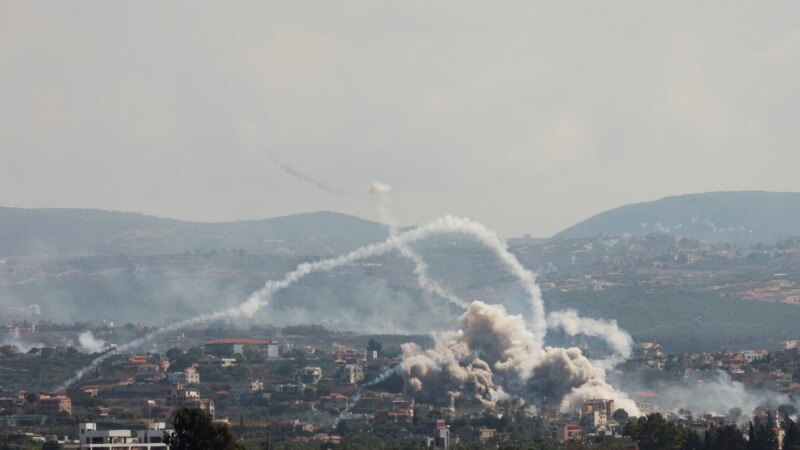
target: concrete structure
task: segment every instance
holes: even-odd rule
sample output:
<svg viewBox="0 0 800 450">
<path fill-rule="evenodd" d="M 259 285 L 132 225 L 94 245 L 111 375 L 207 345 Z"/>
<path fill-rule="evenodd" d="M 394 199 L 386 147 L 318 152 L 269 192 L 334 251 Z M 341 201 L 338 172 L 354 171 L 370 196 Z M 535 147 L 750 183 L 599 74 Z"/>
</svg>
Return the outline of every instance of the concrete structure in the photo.
<svg viewBox="0 0 800 450">
<path fill-rule="evenodd" d="M 204 411 L 213 417 L 215 413 L 215 409 L 214 402 L 209 399 L 201 399 L 199 390 L 194 388 L 189 388 L 185 385 L 180 383 L 174 383 L 165 399 L 166 405 L 169 407 L 178 408 L 183 407 L 198 408 Z"/>
<path fill-rule="evenodd" d="M 197 369 L 193 366 L 187 368 L 182 372 L 171 372 L 167 374 L 169 380 L 175 383 L 194 384 L 200 384 L 200 376 Z"/>
<path fill-rule="evenodd" d="M 149 423 L 147 430 L 133 432 L 129 430 L 108 430 L 98 431 L 95 423 L 80 423 L 79 428 L 79 444 L 64 445 L 64 449 L 120 450 L 168 450 L 169 446 L 164 441 L 164 434 L 169 432 L 163 422 Z"/>
<path fill-rule="evenodd" d="M 313 384 L 318 384 L 321 380 L 323 376 L 322 368 L 318 367 L 306 367 L 298 371 L 296 375 L 296 383 Z"/>
<path fill-rule="evenodd" d="M 363 380 L 364 376 L 363 370 L 361 366 L 357 364 L 346 364 L 339 367 L 337 377 L 340 383 L 347 384 L 355 384 Z"/>
<path fill-rule="evenodd" d="M 205 343 L 206 350 L 210 352 L 217 352 L 221 354 L 226 354 L 230 355 L 237 354 L 241 354 L 246 346 L 251 346 L 257 348 L 263 355 L 269 355 L 270 351 L 270 346 L 275 344 L 268 340 L 248 338 L 221 338 L 219 339 L 215 339 Z M 277 351 L 273 349 L 273 353 Z"/>
<path fill-rule="evenodd" d="M 40 413 L 47 415 L 56 415 L 63 412 L 72 415 L 72 405 L 70 397 L 65 395 L 57 394 L 40 393 L 38 400 L 38 408 Z"/>
<path fill-rule="evenodd" d="M 230 391 L 233 396 L 238 397 L 246 397 L 251 396 L 263 390 L 263 384 L 260 380 L 254 379 L 244 382 L 231 384 Z"/>
</svg>

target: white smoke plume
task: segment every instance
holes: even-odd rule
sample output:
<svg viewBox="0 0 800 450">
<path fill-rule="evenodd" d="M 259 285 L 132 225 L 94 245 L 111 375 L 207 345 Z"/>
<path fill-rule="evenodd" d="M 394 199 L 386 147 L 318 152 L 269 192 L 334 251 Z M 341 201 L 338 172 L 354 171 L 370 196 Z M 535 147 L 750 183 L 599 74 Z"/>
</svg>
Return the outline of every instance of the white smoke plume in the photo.
<svg viewBox="0 0 800 450">
<path fill-rule="evenodd" d="M 309 274 L 330 270 L 363 259 L 380 255 L 437 234 L 459 233 L 471 236 L 492 250 L 496 255 L 520 281 L 523 288 L 530 296 L 532 315 L 532 330 L 538 346 L 542 345 L 547 329 L 540 289 L 536 283 L 534 274 L 526 269 L 508 249 L 505 241 L 495 232 L 476 222 L 467 219 L 450 216 L 445 216 L 428 224 L 388 238 L 382 242 L 362 247 L 346 254 L 309 263 L 299 264 L 295 270 L 288 273 L 281 280 L 270 280 L 259 290 L 251 294 L 245 302 L 237 306 L 194 317 L 183 321 L 176 322 L 114 349 L 97 358 L 88 366 L 79 371 L 56 390 L 65 389 L 81 379 L 85 373 L 97 367 L 100 363 L 114 355 L 135 349 L 161 335 L 202 323 L 228 318 L 251 317 L 268 303 L 274 293 L 288 287 Z"/>
<path fill-rule="evenodd" d="M 83 351 L 90 353 L 98 353 L 103 351 L 105 346 L 105 341 L 101 339 L 97 339 L 89 329 L 78 336 L 79 343 Z"/>
<path fill-rule="evenodd" d="M 600 338 L 607 344 L 612 353 L 609 358 L 591 361 L 598 367 L 608 370 L 625 361 L 629 358 L 632 352 L 633 341 L 629 334 L 618 327 L 616 320 L 606 321 L 597 319 L 580 317 L 575 310 L 551 312 L 547 319 L 549 328 L 562 328 L 566 334 L 571 336 L 582 335 Z"/>
<path fill-rule="evenodd" d="M 657 391 L 659 395 L 652 400 L 658 409 L 676 412 L 680 409 L 687 409 L 693 412 L 727 414 L 732 408 L 740 408 L 744 414 L 742 418 L 747 418 L 754 409 L 761 406 L 776 407 L 783 404 L 791 404 L 796 407 L 800 406 L 797 401 L 792 399 L 788 395 L 766 390 L 750 390 L 741 382 L 733 381 L 728 373 L 718 369 L 715 377 L 709 380 L 698 380 L 689 385 L 673 385 L 661 386 Z"/>
<path fill-rule="evenodd" d="M 270 161 L 287 174 L 295 178 L 313 185 L 322 190 L 335 195 L 344 196 L 348 196 L 352 195 L 351 193 L 337 189 L 312 176 L 293 167 L 281 161 L 268 151 L 265 152 Z"/>
<path fill-rule="evenodd" d="M 431 401 L 440 402 L 466 395 L 492 408 L 497 400 L 513 396 L 536 402 L 546 397 L 558 401 L 561 411 L 568 411 L 580 405 L 583 401 L 594 398 L 613 399 L 616 405 L 637 416 L 639 411 L 634 402 L 606 382 L 604 369 L 594 365 L 576 348 L 543 348 L 533 331 L 528 329 L 521 315 L 509 315 L 503 306 L 474 301 L 460 319 L 461 330 L 434 335 L 434 348 L 424 350 L 413 344 L 404 344 L 400 373 L 403 377 L 406 391 L 410 394 L 423 397 Z"/>
<path fill-rule="evenodd" d="M 401 255 L 412 262 L 414 266 L 413 272 L 417 277 L 418 284 L 423 291 L 429 294 L 439 296 L 451 304 L 466 310 L 468 303 L 461 299 L 454 293 L 443 287 L 428 275 L 428 266 L 424 259 L 408 245 L 402 245 L 397 249 Z M 378 201 L 378 212 L 380 220 L 384 223 L 388 225 L 390 238 L 397 234 L 397 223 L 391 213 L 390 200 L 391 186 L 375 180 L 370 187 L 369 191 Z"/>
</svg>

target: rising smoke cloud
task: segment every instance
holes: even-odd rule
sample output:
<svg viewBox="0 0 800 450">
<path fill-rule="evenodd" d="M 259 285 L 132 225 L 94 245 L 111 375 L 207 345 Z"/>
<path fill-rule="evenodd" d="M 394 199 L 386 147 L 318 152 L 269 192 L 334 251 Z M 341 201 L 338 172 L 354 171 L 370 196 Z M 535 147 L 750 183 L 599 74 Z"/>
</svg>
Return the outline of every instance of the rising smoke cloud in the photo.
<svg viewBox="0 0 800 450">
<path fill-rule="evenodd" d="M 509 315 L 503 306 L 474 301 L 459 320 L 461 329 L 434 335 L 434 348 L 423 349 L 414 344 L 404 344 L 401 371 L 406 392 L 439 403 L 466 395 L 492 408 L 497 401 L 512 396 L 539 404 L 546 398 L 557 403 L 562 411 L 567 411 L 592 398 L 614 399 L 616 405 L 635 415 L 640 414 L 637 406 L 627 395 L 615 389 L 606 381 L 604 370 L 591 362 L 576 348 L 541 347 L 534 332 L 528 329 L 521 315 Z"/>
<path fill-rule="evenodd" d="M 607 344 L 612 353 L 607 359 L 591 361 L 598 367 L 608 370 L 625 361 L 629 358 L 632 352 L 633 340 L 627 332 L 619 328 L 615 320 L 607 321 L 597 319 L 580 317 L 575 310 L 551 312 L 548 318 L 548 325 L 551 329 L 560 328 L 567 334 L 571 336 L 583 335 L 600 338 Z"/>
<path fill-rule="evenodd" d="M 78 339 L 81 347 L 85 352 L 92 353 L 99 353 L 103 351 L 105 346 L 105 341 L 101 339 L 97 339 L 93 334 L 91 330 L 87 330 L 79 335 Z"/>
</svg>

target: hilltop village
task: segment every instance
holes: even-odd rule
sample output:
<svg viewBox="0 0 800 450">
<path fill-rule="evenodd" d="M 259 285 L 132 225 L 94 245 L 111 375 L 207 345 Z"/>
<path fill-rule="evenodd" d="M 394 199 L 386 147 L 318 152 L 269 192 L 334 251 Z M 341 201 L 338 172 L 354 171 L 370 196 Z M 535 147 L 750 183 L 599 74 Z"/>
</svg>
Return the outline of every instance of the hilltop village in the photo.
<svg viewBox="0 0 800 450">
<path fill-rule="evenodd" d="M 490 409 L 470 399 L 457 399 L 448 404 L 428 403 L 405 394 L 401 377 L 391 375 L 384 382 L 365 388 L 359 387 L 399 363 L 399 344 L 409 336 L 370 336 L 331 332 L 318 325 L 281 328 L 253 328 L 247 331 L 220 326 L 170 335 L 161 346 L 167 350 L 114 355 L 90 370 L 79 383 L 54 393 L 53 388 L 97 355 L 80 354 L 74 346 L 34 347 L 24 352 L 11 344 L 0 347 L 2 383 L 0 394 L 0 425 L 4 441 L 22 446 L 57 442 L 65 448 L 81 448 L 81 436 L 108 443 L 115 436 L 129 443 L 143 443 L 147 434 L 153 449 L 164 443 L 152 437 L 161 434 L 180 407 L 198 408 L 227 426 L 254 448 L 266 441 L 284 448 L 326 448 L 322 444 L 358 443 L 366 448 L 391 445 L 413 448 L 477 448 L 536 442 L 557 445 L 592 443 L 610 448 L 637 448 L 624 427 L 632 418 L 609 399 L 592 399 L 570 411 L 542 399 L 533 404 L 509 399 Z M 702 434 L 721 426 L 740 423 L 743 415 L 765 423 L 794 413 L 790 404 L 760 404 L 751 411 L 742 410 L 745 404 L 722 411 L 690 410 L 660 396 L 664 386 L 698 387 L 726 377 L 725 383 L 756 391 L 773 391 L 789 398 L 800 395 L 800 356 L 796 341 L 786 341 L 782 349 L 666 354 L 657 342 L 636 343 L 631 359 L 610 375 L 639 380 L 638 388 L 629 393 L 644 414 L 659 412 L 667 421 Z M 14 325 L 22 333 L 61 336 L 68 345 L 77 333 L 67 328 L 21 322 Z M 115 335 L 114 327 L 94 330 L 109 352 L 115 347 L 103 338 Z M 599 354 L 585 340 L 575 342 L 586 354 Z M 135 335 L 147 333 L 148 329 L 125 330 Z M 775 432 L 782 437 L 786 431 L 775 424 Z M 426 336 L 414 337 L 424 345 Z"/>
</svg>

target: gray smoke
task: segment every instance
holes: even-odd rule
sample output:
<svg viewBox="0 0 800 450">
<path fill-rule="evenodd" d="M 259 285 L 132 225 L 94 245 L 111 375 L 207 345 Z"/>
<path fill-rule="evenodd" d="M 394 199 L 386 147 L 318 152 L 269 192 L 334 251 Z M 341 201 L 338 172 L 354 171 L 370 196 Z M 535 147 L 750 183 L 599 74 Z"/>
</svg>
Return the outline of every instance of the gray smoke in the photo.
<svg viewBox="0 0 800 450">
<path fill-rule="evenodd" d="M 105 341 L 101 339 L 97 339 L 93 334 L 91 330 L 87 330 L 79 335 L 79 338 L 78 338 L 81 349 L 88 353 L 98 353 L 103 351 L 105 346 Z"/>
<path fill-rule="evenodd" d="M 340 190 L 329 185 L 307 173 L 301 171 L 281 161 L 268 151 L 266 151 L 267 158 L 274 164 L 287 174 L 297 179 L 313 185 L 322 190 L 335 195 L 344 196 L 350 196 L 352 193 Z"/>
<path fill-rule="evenodd" d="M 592 361 L 598 367 L 608 370 L 625 361 L 631 356 L 633 341 L 627 332 L 619 328 L 615 320 L 607 321 L 590 318 L 581 318 L 574 309 L 549 313 L 548 324 L 550 328 L 562 328 L 566 334 L 571 336 L 582 335 L 600 338 L 607 344 L 612 353 L 610 357 L 605 359 Z"/>
<path fill-rule="evenodd" d="M 565 348 L 542 347 L 534 332 L 528 329 L 521 315 L 509 315 L 503 306 L 474 301 L 460 319 L 461 329 L 434 335 L 434 347 L 426 350 L 412 344 L 404 344 L 401 371 L 407 393 L 440 403 L 450 399 L 466 396 L 480 401 L 491 408 L 498 400 L 512 396 L 535 402 L 547 398 L 557 402 L 561 410 L 567 411 L 592 398 L 614 399 L 616 405 L 637 416 L 639 409 L 627 395 L 617 390 L 606 381 L 604 370 L 587 359 L 578 348 Z"/>
</svg>

